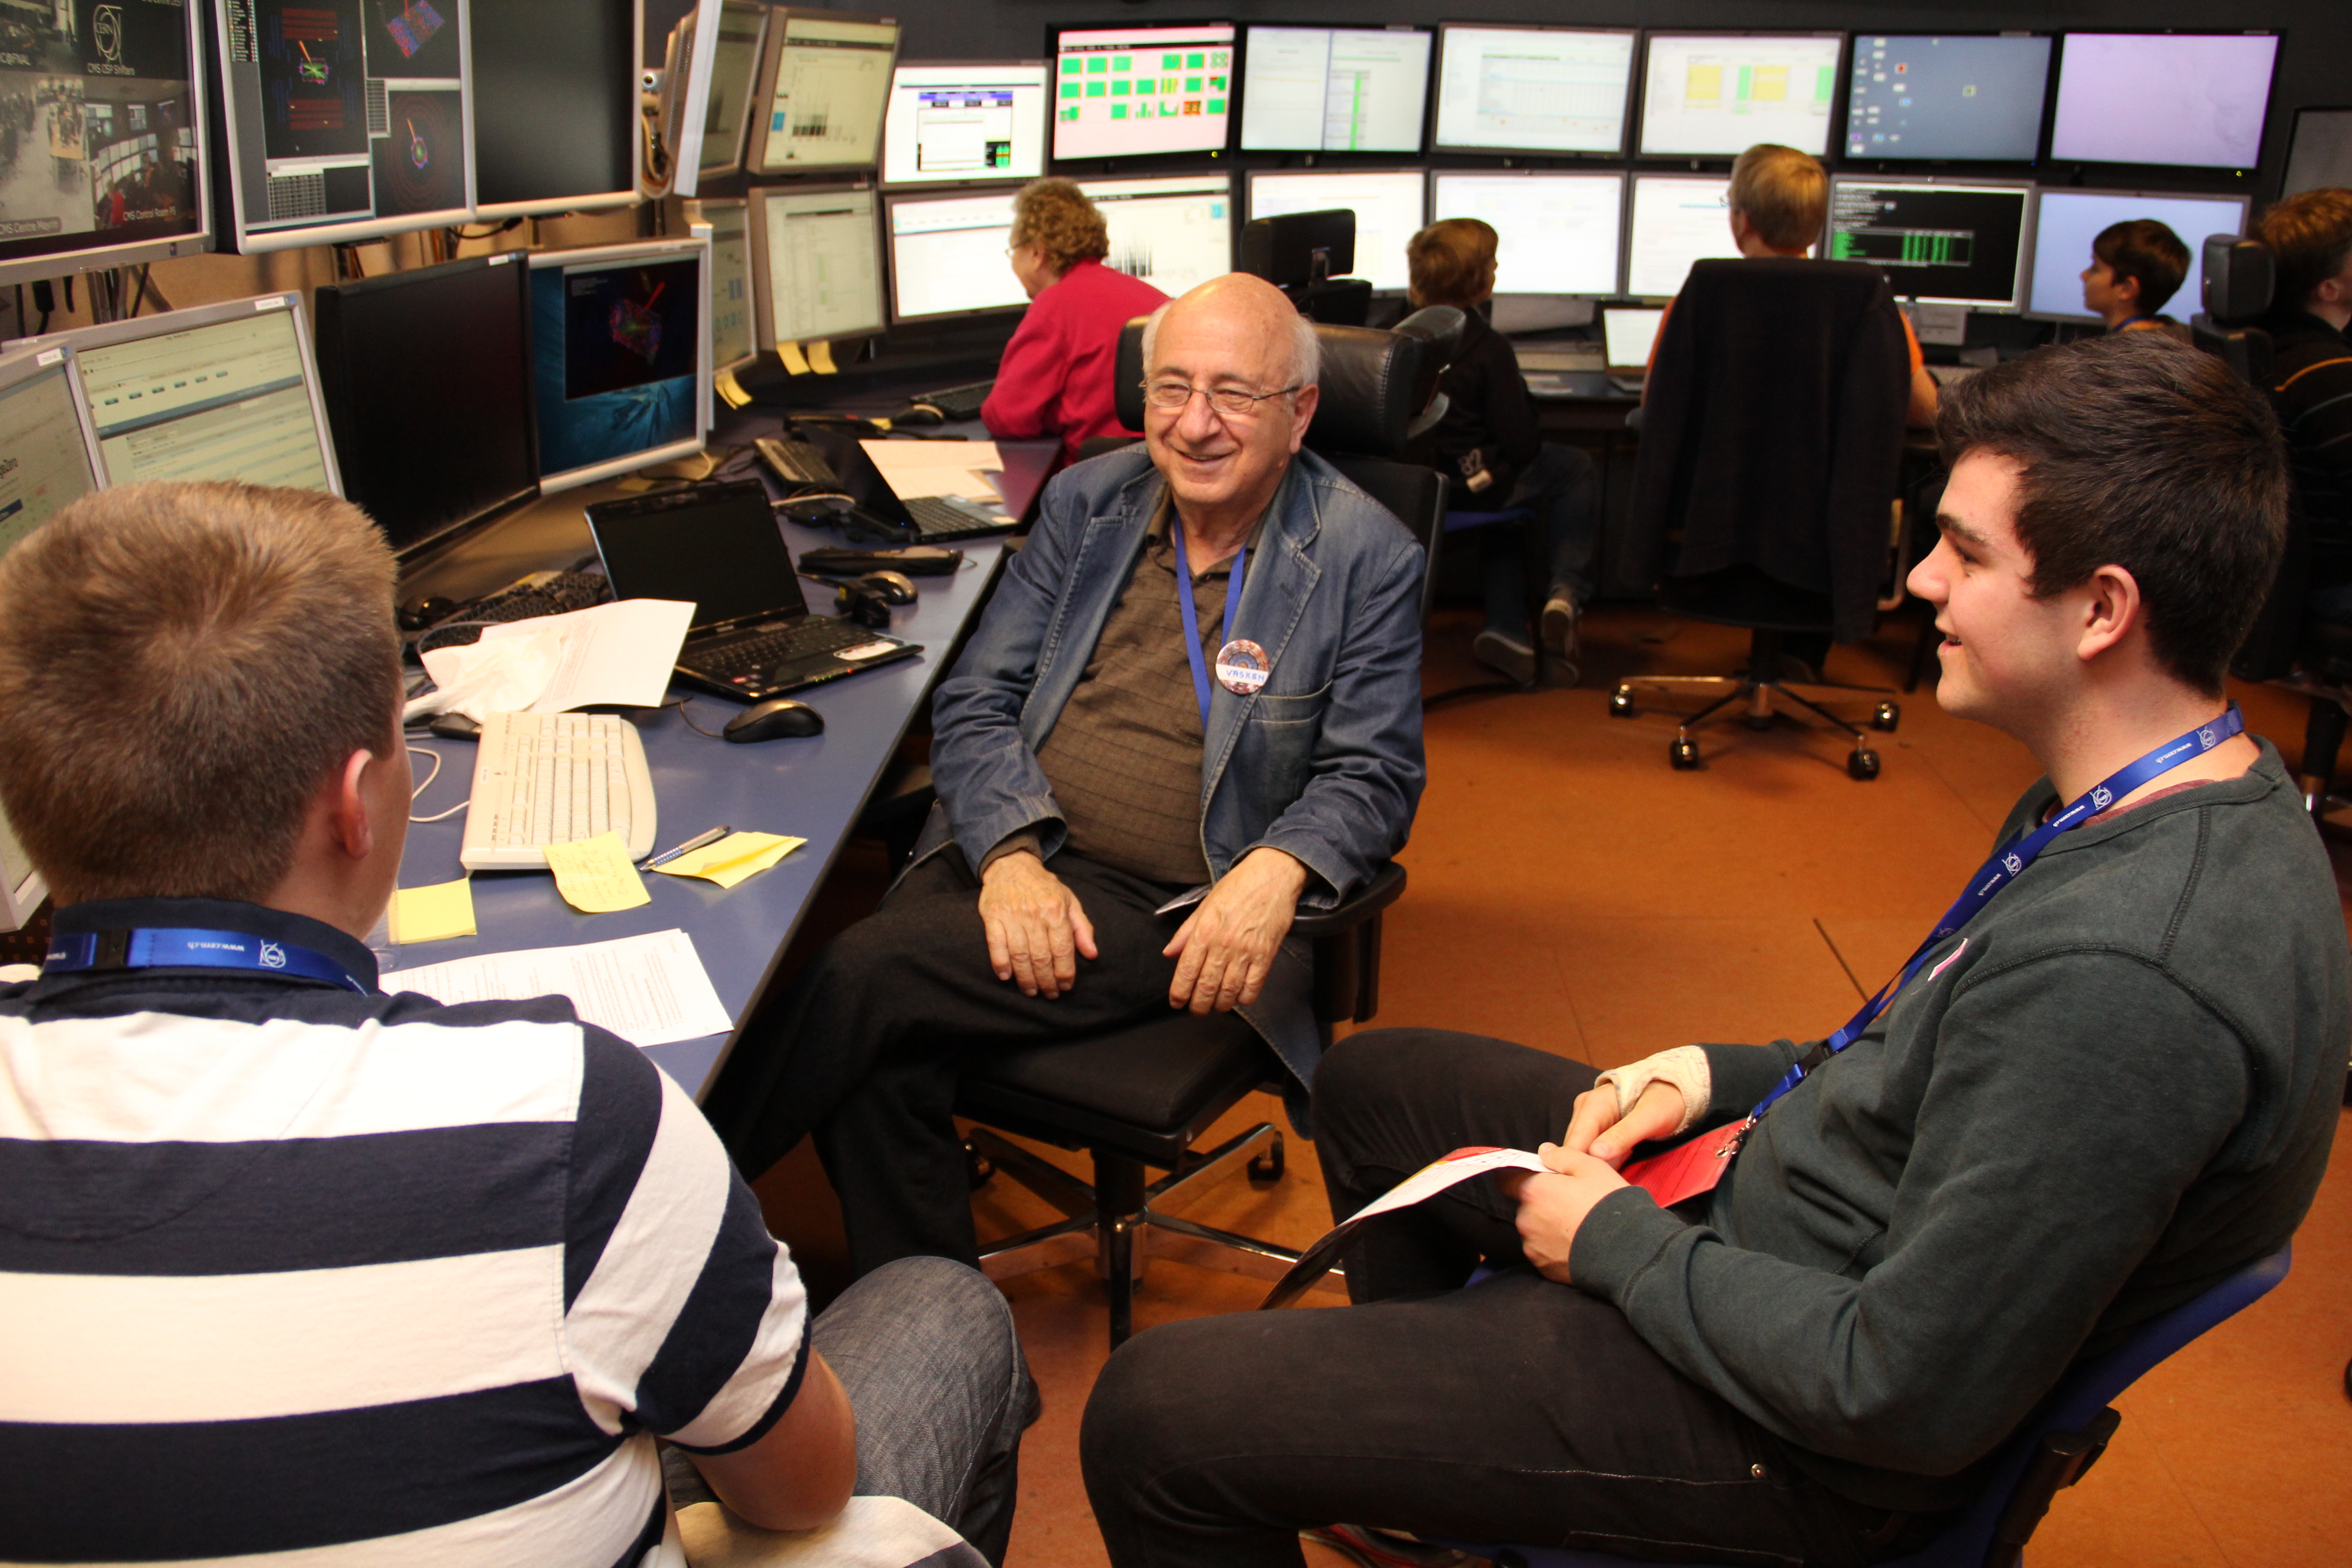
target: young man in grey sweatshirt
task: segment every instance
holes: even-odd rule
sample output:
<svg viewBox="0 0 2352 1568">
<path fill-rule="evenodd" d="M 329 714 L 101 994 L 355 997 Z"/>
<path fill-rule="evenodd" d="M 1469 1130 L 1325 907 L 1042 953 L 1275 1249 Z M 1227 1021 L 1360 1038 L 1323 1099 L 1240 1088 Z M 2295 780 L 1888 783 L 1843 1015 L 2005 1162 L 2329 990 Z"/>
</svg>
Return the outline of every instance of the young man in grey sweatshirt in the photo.
<svg viewBox="0 0 2352 1568">
<path fill-rule="evenodd" d="M 1423 1028 L 1368 1032 L 1327 1054 L 1315 1082 L 1319 1154 L 1339 1217 L 1456 1146 L 1543 1144 L 1546 1173 L 1479 1178 L 1366 1226 L 1346 1262 L 1354 1308 L 1200 1319 L 1150 1331 L 1116 1354 L 1091 1397 L 1082 1441 L 1089 1491 L 1115 1564 L 1297 1564 L 1297 1531 L 1341 1520 L 1437 1536 L 1565 1544 L 1680 1562 L 1867 1564 L 1914 1551 L 1980 1487 L 1985 1463 L 2074 1363 L 2284 1244 L 2307 1208 L 2329 1152 L 2352 1030 L 2352 964 L 2331 868 L 2274 748 L 2236 730 L 2222 676 L 2273 576 L 2284 531 L 2284 454 L 2266 405 L 2213 360 L 2153 332 L 2092 341 L 2025 357 L 1953 388 L 1937 426 L 1951 470 L 1937 548 L 1909 580 L 1942 629 L 1940 703 L 2020 738 L 2048 773 L 2015 806 L 1982 871 L 1882 1009 L 1825 1042 L 1677 1047 L 1608 1074 L 1510 1043 Z M 1728 1139 L 1800 1062 L 1808 1069 L 1748 1127 L 1714 1188 L 1663 1204 L 1617 1168 L 1680 1137 Z M 1460 1289 L 1482 1257 L 1502 1272 Z"/>
</svg>

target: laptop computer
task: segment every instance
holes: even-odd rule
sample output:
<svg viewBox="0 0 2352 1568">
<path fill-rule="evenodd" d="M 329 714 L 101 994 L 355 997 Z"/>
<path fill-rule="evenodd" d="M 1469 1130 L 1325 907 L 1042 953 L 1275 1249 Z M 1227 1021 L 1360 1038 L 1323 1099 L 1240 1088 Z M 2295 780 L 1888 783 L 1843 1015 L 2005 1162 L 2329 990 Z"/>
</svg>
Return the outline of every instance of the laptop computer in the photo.
<svg viewBox="0 0 2352 1568">
<path fill-rule="evenodd" d="M 923 648 L 839 618 L 811 614 L 764 486 L 756 481 L 698 486 L 596 503 L 585 509 L 590 529 L 616 599 L 643 597 L 690 601 L 697 606 L 675 668 L 679 677 L 703 689 L 747 700 L 760 700 L 916 656 Z"/>
<path fill-rule="evenodd" d="M 1622 392 L 1640 393 L 1644 387 L 1652 351 L 1666 311 L 1662 308 L 1633 307 L 1608 307 L 1602 310 L 1605 370 L 1612 384 Z"/>
<path fill-rule="evenodd" d="M 900 497 L 863 447 L 858 437 L 845 430 L 812 424 L 801 426 L 802 438 L 822 454 L 858 513 L 903 531 L 902 543 L 939 543 L 1011 533 L 1024 525 L 1060 450 L 1058 442 L 997 442 L 1001 506 L 945 495 Z"/>
</svg>

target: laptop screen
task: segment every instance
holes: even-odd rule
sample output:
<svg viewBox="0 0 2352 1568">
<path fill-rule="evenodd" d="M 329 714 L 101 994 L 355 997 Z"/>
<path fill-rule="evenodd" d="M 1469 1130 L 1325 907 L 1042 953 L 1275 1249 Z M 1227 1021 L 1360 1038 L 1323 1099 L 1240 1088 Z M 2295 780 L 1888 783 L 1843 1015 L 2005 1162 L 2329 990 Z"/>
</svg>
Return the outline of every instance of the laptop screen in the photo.
<svg viewBox="0 0 2352 1568">
<path fill-rule="evenodd" d="M 806 606 L 791 556 L 762 485 L 752 482 L 691 489 L 591 508 L 591 529 L 616 598 L 654 598 L 694 602 L 694 629 L 752 616 L 806 614 Z"/>
<path fill-rule="evenodd" d="M 1612 371 L 1645 369 L 1656 335 L 1665 313 L 1662 309 L 1631 308 L 1607 308 L 1603 312 L 1606 365 Z"/>
</svg>

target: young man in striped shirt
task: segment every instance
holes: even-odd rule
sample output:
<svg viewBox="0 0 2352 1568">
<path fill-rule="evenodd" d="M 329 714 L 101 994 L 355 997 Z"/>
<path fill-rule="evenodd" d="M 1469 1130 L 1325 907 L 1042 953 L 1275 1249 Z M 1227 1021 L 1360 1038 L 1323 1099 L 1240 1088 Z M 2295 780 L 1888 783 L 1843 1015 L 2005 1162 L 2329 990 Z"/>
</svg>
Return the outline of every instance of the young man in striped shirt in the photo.
<svg viewBox="0 0 2352 1568">
<path fill-rule="evenodd" d="M 655 1438 L 668 1438 L 740 1521 L 802 1531 L 841 1519 L 855 1491 L 909 1500 L 1002 1558 L 1016 1447 L 1033 1392 L 1000 1297 L 971 1272 L 932 1259 L 872 1277 L 812 1326 L 798 1274 L 692 1101 L 628 1044 L 579 1020 L 564 997 L 451 1006 L 380 992 L 365 938 L 394 888 L 409 808 L 390 555 L 362 513 L 324 495 L 221 484 L 130 486 L 76 500 L 0 557 L 0 803 L 56 895 L 55 941 L 39 980 L 0 987 L 0 1560 L 672 1566 L 684 1561 Z M 859 1563 L 976 1562 L 971 1546 L 912 1509 L 877 1502 L 832 1532 L 908 1543 Z"/>
<path fill-rule="evenodd" d="M 2254 232 L 2276 259 L 2273 307 L 2263 324 L 2274 343 L 2269 395 L 2288 442 L 2298 522 L 2308 542 L 2307 586 L 2311 611 L 2327 621 L 2352 621 L 2352 344 L 2345 335 L 2352 321 L 2352 190 L 2321 188 L 2287 197 L 2266 211 Z"/>
</svg>

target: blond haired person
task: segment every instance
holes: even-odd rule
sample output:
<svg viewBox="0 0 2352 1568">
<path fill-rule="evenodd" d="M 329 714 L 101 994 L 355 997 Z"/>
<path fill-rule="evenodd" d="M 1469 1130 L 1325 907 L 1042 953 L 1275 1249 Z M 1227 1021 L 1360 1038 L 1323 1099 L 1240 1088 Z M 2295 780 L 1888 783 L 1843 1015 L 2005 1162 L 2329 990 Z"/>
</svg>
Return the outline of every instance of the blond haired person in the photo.
<svg viewBox="0 0 2352 1568">
<path fill-rule="evenodd" d="M 1018 194 L 1008 254 L 1013 270 L 1032 302 L 1003 354 L 994 387 L 981 413 L 990 434 L 1003 438 L 1060 438 L 1066 459 L 1075 459 L 1080 444 L 1092 437 L 1129 434 L 1116 417 L 1113 378 L 1119 331 L 1127 320 L 1149 315 L 1168 300 L 1160 289 L 1104 265 L 1108 247 L 1107 226 L 1099 212 L 1072 180 L 1050 178 L 1032 182 Z"/>
</svg>

